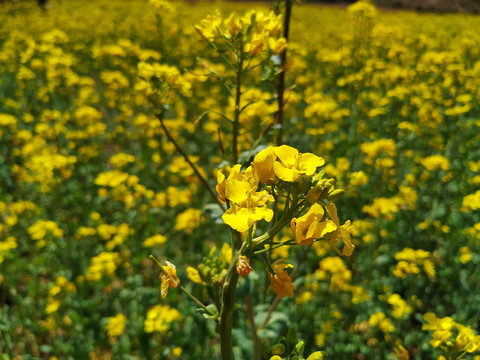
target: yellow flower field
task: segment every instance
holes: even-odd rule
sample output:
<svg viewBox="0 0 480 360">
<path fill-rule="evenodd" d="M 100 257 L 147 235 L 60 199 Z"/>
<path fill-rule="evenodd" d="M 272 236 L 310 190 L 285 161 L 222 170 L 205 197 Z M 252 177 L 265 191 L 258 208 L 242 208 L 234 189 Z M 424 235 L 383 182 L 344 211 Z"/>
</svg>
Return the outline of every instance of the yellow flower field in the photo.
<svg viewBox="0 0 480 360">
<path fill-rule="evenodd" d="M 0 8 L 0 359 L 324 359 L 480 359 L 480 16 L 461 14 L 434 14 L 380 10 L 366 0 L 341 8 L 279 0 L 276 14 L 267 3 L 239 3 L 150 0 L 53 1 L 43 9 L 36 2 L 5 1 Z M 284 17 L 292 5 L 288 41 L 284 31 Z"/>
</svg>

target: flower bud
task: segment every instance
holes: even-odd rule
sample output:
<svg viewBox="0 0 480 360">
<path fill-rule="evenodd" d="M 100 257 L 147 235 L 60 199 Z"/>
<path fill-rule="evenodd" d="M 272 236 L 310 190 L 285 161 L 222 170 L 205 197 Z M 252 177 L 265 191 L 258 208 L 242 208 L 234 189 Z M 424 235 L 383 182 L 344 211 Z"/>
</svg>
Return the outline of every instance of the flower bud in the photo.
<svg viewBox="0 0 480 360">
<path fill-rule="evenodd" d="M 305 344 L 304 346 L 304 341 L 299 341 L 301 342 L 297 343 L 294 349 L 294 350 L 297 354 L 302 355 L 304 350 Z"/>
<path fill-rule="evenodd" d="M 276 355 L 282 355 L 285 351 L 285 345 L 280 343 L 273 345 L 272 348 L 272 353 Z"/>
<path fill-rule="evenodd" d="M 340 198 L 345 192 L 345 190 L 341 189 L 338 189 L 334 190 L 328 195 L 327 200 L 331 202 L 332 202 Z"/>
<path fill-rule="evenodd" d="M 309 360 L 321 360 L 325 357 L 324 356 L 323 352 L 319 351 L 313 353 L 306 359 Z"/>
<path fill-rule="evenodd" d="M 318 183 L 318 182 L 322 180 L 326 172 L 323 170 L 322 169 L 319 173 L 315 174 L 312 178 L 312 183 L 315 187 Z"/>
<path fill-rule="evenodd" d="M 323 190 L 323 188 L 316 186 L 308 191 L 306 195 L 306 199 L 308 202 L 313 204 L 316 203 L 319 198 L 320 195 Z"/>
<path fill-rule="evenodd" d="M 203 264 L 199 264 L 197 268 L 198 271 L 201 279 L 206 282 L 208 281 L 209 277 L 210 267 L 206 266 Z"/>
<path fill-rule="evenodd" d="M 289 350 L 294 349 L 298 342 L 298 339 L 296 329 L 294 326 L 292 326 L 288 329 L 287 338 L 287 343 Z"/>
</svg>

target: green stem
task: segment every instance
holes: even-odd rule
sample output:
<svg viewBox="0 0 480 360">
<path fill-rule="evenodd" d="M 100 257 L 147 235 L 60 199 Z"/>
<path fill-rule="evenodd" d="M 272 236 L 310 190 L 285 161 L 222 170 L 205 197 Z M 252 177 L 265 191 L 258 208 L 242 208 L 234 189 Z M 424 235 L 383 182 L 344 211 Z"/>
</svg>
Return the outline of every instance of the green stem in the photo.
<svg viewBox="0 0 480 360">
<path fill-rule="evenodd" d="M 261 254 L 268 251 L 279 248 L 283 246 L 293 246 L 297 245 L 293 238 L 282 243 L 274 243 L 271 247 L 260 250 L 254 252 L 255 255 Z"/>
<path fill-rule="evenodd" d="M 283 216 L 280 221 L 275 224 L 272 228 L 265 233 L 260 236 L 257 237 L 252 240 L 252 245 L 253 245 L 251 250 L 254 251 L 262 247 L 265 243 L 265 242 L 269 241 L 281 230 L 288 224 L 290 220 L 290 216 Z"/>
<path fill-rule="evenodd" d="M 184 159 L 188 163 L 190 167 L 194 172 L 204 187 L 208 192 L 212 198 L 224 212 L 227 210 L 225 205 L 218 199 L 218 197 L 214 191 L 210 186 L 208 182 L 203 176 L 195 165 L 189 158 L 188 156 L 179 145 L 170 133 L 164 123 L 163 118 L 163 112 L 156 115 L 160 122 L 160 124 L 166 135 L 168 139 L 174 146 L 177 151 Z"/>
<path fill-rule="evenodd" d="M 457 358 L 456 356 L 456 360 L 460 360 L 462 359 L 465 354 L 466 356 L 467 350 L 465 350 L 465 351 L 461 353 Z"/>
<path fill-rule="evenodd" d="M 236 271 L 236 264 L 241 253 L 240 250 L 232 259 L 224 281 L 222 297 L 222 304 L 220 314 L 220 321 L 219 328 L 220 336 L 221 358 L 223 360 L 234 360 L 233 351 L 232 333 L 233 319 L 233 314 L 235 305 L 237 281 L 239 276 Z"/>
<path fill-rule="evenodd" d="M 239 125 L 239 120 L 241 111 L 240 107 L 241 93 L 241 84 L 243 68 L 244 56 L 243 49 L 243 45 L 241 42 L 239 46 L 240 52 L 238 62 L 238 67 L 236 77 L 236 83 L 235 106 L 234 117 L 232 134 L 233 140 L 232 138 L 233 164 L 235 164 L 238 162 L 238 145 Z"/>
</svg>

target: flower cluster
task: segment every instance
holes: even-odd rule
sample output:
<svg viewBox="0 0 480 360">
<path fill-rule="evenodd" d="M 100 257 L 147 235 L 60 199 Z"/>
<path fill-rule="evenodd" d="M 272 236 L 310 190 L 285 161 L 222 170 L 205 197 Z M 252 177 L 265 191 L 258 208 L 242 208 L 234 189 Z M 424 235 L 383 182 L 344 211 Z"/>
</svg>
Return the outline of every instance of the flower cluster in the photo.
<svg viewBox="0 0 480 360">
<path fill-rule="evenodd" d="M 209 41 L 214 42 L 219 42 L 219 37 L 228 40 L 234 39 L 244 44 L 243 51 L 252 55 L 256 55 L 267 49 L 276 54 L 280 54 L 286 49 L 287 45 L 285 38 L 280 36 L 282 29 L 282 17 L 271 12 L 266 15 L 260 12 L 252 11 L 240 17 L 236 14 L 231 14 L 225 21 L 219 12 L 210 15 L 205 19 L 201 21 L 201 25 L 195 27 L 196 31 Z"/>
<path fill-rule="evenodd" d="M 430 345 L 435 348 L 439 347 L 443 347 L 446 353 L 453 354 L 459 354 L 474 353 L 480 351 L 480 335 L 476 335 L 473 329 L 469 326 L 465 326 L 456 322 L 450 317 L 438 318 L 433 312 L 427 312 L 423 317 L 426 322 L 422 325 L 422 330 L 433 331 L 432 338 L 430 341 Z M 457 334 L 455 338 L 451 338 L 455 331 Z"/>
<path fill-rule="evenodd" d="M 432 254 L 429 252 L 421 249 L 415 250 L 410 248 L 406 248 L 401 251 L 395 254 L 395 258 L 398 262 L 394 270 L 393 269 L 393 274 L 398 277 L 403 278 L 408 274 L 420 274 L 420 270 L 419 266 L 423 266 L 425 272 L 429 278 L 434 278 L 436 273 L 434 264 L 432 260 Z"/>
</svg>

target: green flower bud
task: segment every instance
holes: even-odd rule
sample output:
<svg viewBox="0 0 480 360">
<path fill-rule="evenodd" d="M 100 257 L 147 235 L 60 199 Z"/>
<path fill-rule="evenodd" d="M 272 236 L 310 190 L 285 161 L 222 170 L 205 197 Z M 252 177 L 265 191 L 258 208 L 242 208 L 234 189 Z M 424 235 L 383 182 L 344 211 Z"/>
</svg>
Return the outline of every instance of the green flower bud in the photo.
<svg viewBox="0 0 480 360">
<path fill-rule="evenodd" d="M 298 339 L 296 329 L 294 326 L 292 326 L 288 329 L 287 338 L 287 349 L 291 351 L 296 345 L 298 341 Z"/>
<path fill-rule="evenodd" d="M 211 258 L 215 258 L 216 256 L 217 249 L 216 246 L 213 246 L 210 250 L 208 257 Z"/>
<path fill-rule="evenodd" d="M 202 280 L 206 281 L 209 279 L 209 275 L 208 274 L 210 270 L 210 268 L 203 264 L 199 264 L 197 267 L 197 269 Z"/>
<path fill-rule="evenodd" d="M 325 357 L 324 356 L 323 352 L 319 351 L 313 353 L 306 359 L 309 360 L 321 360 Z"/>
<path fill-rule="evenodd" d="M 341 189 L 337 189 L 330 192 L 330 193 L 327 198 L 328 201 L 332 202 L 340 198 L 345 192 L 345 190 Z"/>
<path fill-rule="evenodd" d="M 319 173 L 315 174 L 312 178 L 312 185 L 315 186 L 316 186 L 319 181 L 322 180 L 325 174 L 325 171 L 323 170 L 322 169 Z"/>
<path fill-rule="evenodd" d="M 304 341 L 301 341 L 297 343 L 294 349 L 297 354 L 302 355 L 304 350 L 305 344 L 304 346 Z"/>
<path fill-rule="evenodd" d="M 314 187 L 307 192 L 306 196 L 306 200 L 311 203 L 313 204 L 316 203 L 319 198 L 321 193 L 323 190 L 323 188 L 318 187 Z"/>
<path fill-rule="evenodd" d="M 272 347 L 272 353 L 275 355 L 283 355 L 283 354 L 285 351 L 285 345 L 280 343 L 276 344 Z"/>
</svg>

